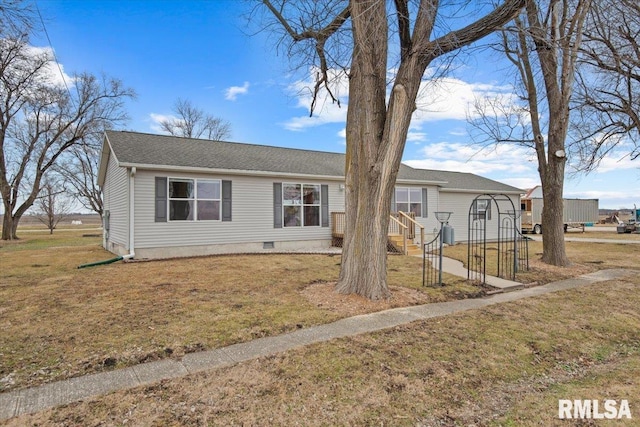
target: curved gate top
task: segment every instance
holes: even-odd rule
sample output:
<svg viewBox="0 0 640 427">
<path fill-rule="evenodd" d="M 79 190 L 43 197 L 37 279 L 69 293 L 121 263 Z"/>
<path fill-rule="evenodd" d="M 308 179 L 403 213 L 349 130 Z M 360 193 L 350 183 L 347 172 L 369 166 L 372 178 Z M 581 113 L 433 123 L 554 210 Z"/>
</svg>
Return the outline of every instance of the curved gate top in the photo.
<svg viewBox="0 0 640 427">
<path fill-rule="evenodd" d="M 468 220 L 468 279 L 484 284 L 486 280 L 488 245 L 497 246 L 496 271 L 496 276 L 514 281 L 517 271 L 528 270 L 528 240 L 522 236 L 519 222 L 521 211 L 515 207 L 512 199 L 504 194 L 487 194 L 475 196 L 470 206 Z M 487 233 L 489 227 L 495 225 L 495 232 Z M 492 254 L 491 260 L 495 259 Z"/>
</svg>

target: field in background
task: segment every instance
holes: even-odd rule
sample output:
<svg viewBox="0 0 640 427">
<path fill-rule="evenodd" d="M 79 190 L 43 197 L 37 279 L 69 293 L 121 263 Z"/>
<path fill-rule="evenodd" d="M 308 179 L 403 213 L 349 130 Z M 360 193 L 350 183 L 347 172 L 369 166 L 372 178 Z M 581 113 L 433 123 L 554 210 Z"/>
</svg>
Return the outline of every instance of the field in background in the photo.
<svg viewBox="0 0 640 427">
<path fill-rule="evenodd" d="M 102 226 L 100 216 L 96 214 L 71 214 L 59 222 L 57 229 L 98 228 Z M 39 220 L 37 216 L 31 215 L 26 215 L 21 218 L 19 225 L 19 231 L 38 229 L 47 230 L 47 227 Z M 1 231 L 3 215 L 0 215 L 0 229 Z M 81 222 L 81 224 L 76 224 L 73 222 Z"/>
</svg>

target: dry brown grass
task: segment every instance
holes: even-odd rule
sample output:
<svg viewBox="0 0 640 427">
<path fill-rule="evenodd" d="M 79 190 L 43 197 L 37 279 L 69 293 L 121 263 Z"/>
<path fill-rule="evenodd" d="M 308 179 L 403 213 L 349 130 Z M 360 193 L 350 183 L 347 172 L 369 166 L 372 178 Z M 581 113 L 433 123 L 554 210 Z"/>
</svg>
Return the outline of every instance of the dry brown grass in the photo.
<svg viewBox="0 0 640 427">
<path fill-rule="evenodd" d="M 598 239 L 606 239 L 628 241 L 640 241 L 640 234 L 634 233 L 627 233 L 605 232 L 597 232 L 575 233 L 571 232 L 566 234 L 566 237 L 571 238 Z"/>
<path fill-rule="evenodd" d="M 557 425 L 557 398 L 629 398 L 635 420 L 640 416 L 640 276 L 411 324 L 377 333 L 336 340 L 214 371 L 126 391 L 10 420 L 7 425 L 142 425 L 146 426 L 185 425 L 498 425 Z M 90 246 L 60 245 L 45 239 L 1 248 L 2 266 L 0 286 L 0 365 L 7 389 L 222 345 L 330 321 L 367 309 L 384 309 L 353 297 L 325 296 L 338 272 L 338 256 L 227 256 L 112 265 L 81 271 L 75 265 L 109 256 L 93 241 Z M 455 284 L 438 289 L 421 289 L 420 259 L 407 257 L 389 257 L 389 280 L 400 300 L 414 303 L 470 296 Z M 579 268 L 591 269 L 640 266 L 640 253 L 631 246 L 568 242 L 568 253 Z M 557 279 L 575 270 L 533 269 L 538 281 Z M 533 242 L 532 256 L 542 250 Z"/>
<path fill-rule="evenodd" d="M 599 270 L 613 268 L 640 268 L 640 248 L 635 245 L 627 245 L 620 243 L 596 243 L 573 241 L 566 242 L 567 255 L 572 263 L 569 267 L 556 267 L 545 264 L 540 261 L 542 254 L 542 241 L 529 241 L 529 271 L 523 271 L 516 274 L 516 281 L 527 284 L 544 284 Z M 456 259 L 467 265 L 467 245 L 462 244 L 445 248 L 444 255 Z M 497 275 L 497 248 L 495 244 L 489 244 L 487 252 L 487 275 Z M 592 233 L 597 238 L 600 233 Z"/>
<path fill-rule="evenodd" d="M 421 283 L 422 262 L 418 258 L 395 256 L 389 257 L 389 283 L 395 291 L 390 301 L 372 302 L 359 297 L 338 295 L 332 290 L 339 271 L 340 255 L 246 255 L 207 257 L 149 262 L 119 263 L 81 270 L 75 267 L 81 264 L 114 257 L 99 247 L 99 239 L 82 237 L 82 231 L 53 234 L 26 233 L 22 241 L 1 243 L 0 306 L 0 391 L 30 386 L 89 373 L 167 357 L 178 357 L 187 352 L 210 349 L 332 321 L 348 316 L 395 307 L 471 297 L 482 294 L 482 290 L 459 279 L 447 277 L 448 286 L 441 288 L 422 288 Z"/>
<path fill-rule="evenodd" d="M 640 278 L 636 277 L 490 307 L 485 309 L 410 324 L 376 333 L 335 340 L 209 372 L 138 388 L 12 420 L 8 425 L 121 425 L 170 426 L 241 425 L 296 425 L 315 426 L 338 425 L 452 426 L 530 426 L 577 425 L 557 420 L 558 399 L 629 399 L 634 418 L 630 422 L 616 421 L 614 425 L 634 425 L 640 414 L 640 305 Z"/>
</svg>

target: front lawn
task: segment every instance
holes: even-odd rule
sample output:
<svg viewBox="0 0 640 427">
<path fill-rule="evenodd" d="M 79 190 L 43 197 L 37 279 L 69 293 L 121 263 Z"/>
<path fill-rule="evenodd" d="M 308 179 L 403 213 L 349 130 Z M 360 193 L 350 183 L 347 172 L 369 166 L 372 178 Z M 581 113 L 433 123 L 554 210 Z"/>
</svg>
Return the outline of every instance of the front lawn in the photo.
<svg viewBox="0 0 640 427">
<path fill-rule="evenodd" d="M 481 294 L 482 290 L 457 277 L 445 276 L 445 288 L 421 288 L 422 261 L 417 257 L 389 256 L 389 283 L 395 291 L 392 300 L 374 303 L 352 296 L 337 296 L 331 291 L 339 273 L 340 255 L 237 255 L 176 259 L 162 261 L 118 263 L 81 270 L 75 268 L 80 264 L 114 257 L 99 246 L 100 238 L 82 236 L 87 233 L 66 231 L 50 235 L 45 232 L 22 233 L 23 240 L 0 243 L 0 328 L 0 392 L 166 357 L 178 357 L 184 353 L 219 347 L 333 321 L 347 316 L 399 306 L 465 298 Z"/>
</svg>

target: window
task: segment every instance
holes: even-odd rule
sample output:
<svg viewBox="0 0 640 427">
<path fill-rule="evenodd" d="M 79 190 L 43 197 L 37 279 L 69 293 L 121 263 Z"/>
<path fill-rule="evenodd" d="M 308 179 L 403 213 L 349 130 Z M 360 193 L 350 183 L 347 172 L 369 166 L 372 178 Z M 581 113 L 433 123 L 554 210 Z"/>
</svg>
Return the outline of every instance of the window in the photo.
<svg viewBox="0 0 640 427">
<path fill-rule="evenodd" d="M 475 199 L 473 206 L 473 212 L 476 219 L 481 218 L 486 218 L 487 220 L 491 220 L 491 199 Z"/>
<path fill-rule="evenodd" d="M 171 179 L 169 181 L 169 202 L 170 220 L 194 220 L 194 203 L 195 201 L 194 184 L 193 180 Z"/>
<path fill-rule="evenodd" d="M 409 212 L 413 212 L 416 217 L 422 217 L 422 188 L 415 188 L 411 187 L 407 188 L 397 187 L 395 191 L 396 211 L 408 213 Z"/>
<path fill-rule="evenodd" d="M 313 184 L 304 184 L 282 183 L 282 190 L 283 212 L 283 227 L 310 226 L 320 226 L 321 190 L 321 185 Z"/>
<path fill-rule="evenodd" d="M 174 179 L 169 179 L 168 191 L 169 213 L 169 219 L 173 221 L 214 220 L 220 220 L 221 190 L 221 181 L 215 180 Z"/>
</svg>

